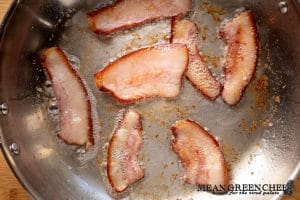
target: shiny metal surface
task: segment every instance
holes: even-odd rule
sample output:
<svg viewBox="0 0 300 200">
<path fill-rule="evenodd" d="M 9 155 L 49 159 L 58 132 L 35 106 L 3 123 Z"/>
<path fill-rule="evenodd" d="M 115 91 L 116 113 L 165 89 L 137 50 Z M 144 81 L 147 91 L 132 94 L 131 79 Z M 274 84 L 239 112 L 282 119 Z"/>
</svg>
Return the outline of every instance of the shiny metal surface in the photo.
<svg viewBox="0 0 300 200">
<path fill-rule="evenodd" d="M 184 185 L 180 177 L 182 169 L 169 145 L 171 134 L 169 127 L 176 119 L 191 118 L 204 125 L 217 136 L 223 146 L 225 157 L 230 166 L 231 183 L 285 183 L 297 175 L 300 165 L 300 137 L 297 132 L 300 128 L 300 51 L 298 47 L 300 43 L 299 8 L 296 1 L 287 1 L 289 11 L 284 15 L 278 6 L 279 1 L 263 1 L 241 0 L 232 1 L 216 0 L 214 1 L 194 1 L 194 8 L 189 17 L 198 23 L 201 31 L 199 42 L 203 56 L 221 80 L 222 62 L 225 52 L 218 47 L 225 45 L 217 38 L 217 28 L 222 20 L 233 15 L 236 9 L 244 7 L 254 12 L 258 26 L 260 38 L 260 57 L 256 77 L 246 91 L 246 95 L 237 107 L 229 107 L 219 99 L 215 102 L 209 102 L 200 95 L 185 81 L 183 91 L 175 101 L 160 99 L 146 100 L 130 106 L 142 113 L 143 117 L 145 143 L 140 157 L 146 169 L 146 178 L 132 188 L 128 199 L 225 199 L 275 199 L 279 196 L 238 196 L 215 195 L 198 191 L 195 187 Z M 167 42 L 170 20 L 157 22 L 124 32 L 107 39 L 96 36 L 88 30 L 84 12 L 106 3 L 106 1 L 60 0 L 23 0 L 15 2 L 3 25 L 0 43 L 0 102 L 5 102 L 9 109 L 7 116 L 1 116 L 1 134 L 3 149 L 8 161 L 22 183 L 35 199 L 109 199 L 100 173 L 100 169 L 96 160 L 84 166 L 80 166 L 74 159 L 74 150 L 58 141 L 55 131 L 57 123 L 48 113 L 49 99 L 43 90 L 46 79 L 37 58 L 36 52 L 42 48 L 58 45 L 80 60 L 80 70 L 98 100 L 98 112 L 101 126 L 101 146 L 104 146 L 112 130 L 116 115 L 124 106 L 116 103 L 108 96 L 96 90 L 92 78 L 93 73 L 118 56 L 144 45 Z M 15 156 L 8 147 L 15 142 L 20 152 Z M 103 152 L 99 152 L 99 161 L 103 161 Z"/>
</svg>

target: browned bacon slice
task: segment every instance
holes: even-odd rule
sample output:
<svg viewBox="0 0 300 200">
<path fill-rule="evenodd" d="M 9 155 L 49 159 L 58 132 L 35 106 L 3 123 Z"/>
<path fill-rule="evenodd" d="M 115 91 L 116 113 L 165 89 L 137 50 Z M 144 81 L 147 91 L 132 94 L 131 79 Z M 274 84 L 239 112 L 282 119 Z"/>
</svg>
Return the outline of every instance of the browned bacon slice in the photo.
<svg viewBox="0 0 300 200">
<path fill-rule="evenodd" d="M 173 17 L 172 22 L 172 32 L 171 43 L 181 43 L 186 44 L 189 50 L 189 65 L 186 74 L 187 77 L 200 92 L 207 97 L 213 100 L 217 98 L 221 91 L 221 85 L 212 75 L 210 71 L 202 59 L 197 48 L 198 34 L 198 29 L 196 25 L 192 22 L 188 20 L 179 20 Z"/>
<path fill-rule="evenodd" d="M 181 44 L 166 44 L 144 48 L 128 54 L 122 57 L 109 65 L 99 72 L 94 75 L 94 78 L 97 86 L 100 90 L 109 92 L 117 99 L 122 102 L 133 102 L 143 98 L 156 96 L 167 97 L 175 97 L 179 94 L 181 87 L 182 77 L 186 69 L 188 62 L 188 51 L 185 45 Z"/>
<path fill-rule="evenodd" d="M 115 192 L 122 192 L 126 190 L 130 185 L 136 182 L 144 177 L 144 172 L 143 168 L 139 165 L 138 160 L 138 154 L 143 143 L 142 132 L 142 127 L 141 118 L 140 114 L 133 110 L 130 109 L 123 112 L 120 120 L 110 140 L 108 148 L 107 163 L 107 173 L 109 181 L 112 187 Z"/>
<path fill-rule="evenodd" d="M 227 166 L 225 161 L 220 147 L 218 143 L 213 136 L 206 131 L 200 125 L 193 121 L 189 120 L 181 120 L 176 122 L 172 127 L 173 134 L 174 138 L 172 142 L 172 146 L 173 150 L 179 157 L 182 163 L 185 170 L 184 173 L 184 179 L 187 183 L 192 184 L 197 184 L 204 185 L 209 184 L 218 186 L 220 190 L 223 188 L 219 187 L 221 185 L 226 189 L 229 181 L 228 177 Z"/>
<path fill-rule="evenodd" d="M 76 145 L 85 145 L 87 148 L 94 144 L 93 129 L 93 124 L 91 108 L 91 103 L 89 98 L 87 89 L 85 85 L 76 70 L 72 67 L 63 51 L 57 47 L 53 47 L 45 50 L 41 53 L 42 63 L 46 72 L 51 80 L 54 92 L 57 99 L 60 115 L 59 127 L 60 127 L 59 137 L 63 139 L 66 143 Z"/>
<path fill-rule="evenodd" d="M 258 43 L 257 38 L 258 36 L 256 28 L 255 20 L 250 10 L 241 13 L 232 19 L 221 26 L 220 31 L 221 36 L 228 46 L 227 54 L 224 69 L 226 77 L 225 78 L 224 89 L 222 93 L 222 96 L 225 102 L 231 105 L 234 105 L 238 103 L 244 91 L 251 80 L 254 73 L 257 61 L 258 53 Z"/>
<path fill-rule="evenodd" d="M 190 9 L 192 5 L 192 0 L 119 0 L 116 4 L 88 13 L 88 20 L 92 30 L 96 33 L 109 34 L 115 32 L 115 31 L 133 27 L 148 22 L 161 18 L 169 18 L 175 16 L 186 14 Z"/>
</svg>

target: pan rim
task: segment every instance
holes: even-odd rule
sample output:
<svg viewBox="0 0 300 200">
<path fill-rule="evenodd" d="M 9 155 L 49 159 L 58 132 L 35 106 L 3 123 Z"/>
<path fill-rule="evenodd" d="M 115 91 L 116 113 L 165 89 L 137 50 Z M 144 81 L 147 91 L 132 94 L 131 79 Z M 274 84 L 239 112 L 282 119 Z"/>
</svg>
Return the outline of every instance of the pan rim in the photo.
<svg viewBox="0 0 300 200">
<path fill-rule="evenodd" d="M 37 194 L 33 187 L 31 187 L 28 181 L 23 177 L 22 173 L 18 170 L 7 146 L 3 140 L 3 133 L 2 126 L 0 123 L 0 148 L 6 162 L 18 181 L 26 191 L 28 195 L 31 199 L 39 199 Z M 6 27 L 15 10 L 19 4 L 21 0 L 12 0 L 0 24 L 0 45 L 1 45 L 5 32 Z"/>
</svg>

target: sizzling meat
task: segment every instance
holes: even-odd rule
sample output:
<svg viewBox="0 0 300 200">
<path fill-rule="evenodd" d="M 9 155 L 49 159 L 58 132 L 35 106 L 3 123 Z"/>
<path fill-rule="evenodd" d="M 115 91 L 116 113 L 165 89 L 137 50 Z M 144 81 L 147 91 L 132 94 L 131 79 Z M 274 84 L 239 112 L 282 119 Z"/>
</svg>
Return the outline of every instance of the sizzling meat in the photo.
<svg viewBox="0 0 300 200">
<path fill-rule="evenodd" d="M 97 33 L 108 34 L 112 33 L 118 30 L 129 28 L 155 20 L 155 19 L 168 18 L 175 16 L 186 14 L 190 9 L 192 5 L 192 0 L 128 0 L 121 0 L 114 4 L 100 9 L 92 12 L 88 13 L 88 20 L 91 27 L 93 31 Z"/>
<path fill-rule="evenodd" d="M 144 171 L 139 164 L 137 159 L 139 151 L 143 143 L 142 132 L 142 128 L 141 117 L 138 113 L 133 110 L 129 109 L 129 110 L 124 111 L 116 129 L 115 130 L 110 140 L 108 148 L 107 165 L 107 173 L 109 181 L 112 187 L 115 192 L 122 192 L 128 188 L 132 184 L 136 182 L 144 177 Z"/>
<path fill-rule="evenodd" d="M 60 113 L 60 120 L 59 124 L 60 128 L 59 137 L 69 144 L 80 145 L 85 145 L 87 148 L 94 144 L 93 131 L 93 124 L 91 108 L 91 104 L 86 87 L 76 70 L 72 67 L 63 51 L 57 47 L 53 47 L 43 51 L 41 55 L 43 65 L 45 70 L 52 82 L 53 89 L 58 102 L 58 105 Z"/>
<path fill-rule="evenodd" d="M 192 22 L 188 20 L 179 20 L 174 17 L 172 20 L 172 36 L 171 43 L 181 43 L 186 44 L 189 50 L 189 65 L 186 74 L 187 77 L 200 92 L 204 95 L 213 100 L 217 98 L 221 91 L 221 84 L 214 78 L 206 65 L 203 61 L 201 57 L 197 48 L 198 34 L 198 29 L 196 25 Z"/>
<path fill-rule="evenodd" d="M 181 44 L 165 44 L 141 49 L 124 56 L 112 63 L 99 72 L 94 75 L 94 77 L 96 84 L 99 89 L 110 93 L 117 99 L 122 102 L 132 102 L 144 98 L 157 96 L 166 97 L 175 97 L 179 94 L 181 87 L 182 77 L 186 69 L 188 62 L 188 51 L 185 45 Z"/>
<path fill-rule="evenodd" d="M 225 64 L 225 73 L 226 77 L 222 94 L 224 101 L 231 105 L 234 105 L 238 103 L 244 91 L 251 80 L 254 73 L 257 61 L 258 53 L 258 48 L 257 33 L 255 21 L 253 15 L 249 10 L 238 15 L 231 20 L 221 26 L 220 31 L 221 36 L 228 46 L 227 54 Z"/>
<path fill-rule="evenodd" d="M 213 136 L 203 129 L 200 125 L 193 121 L 189 120 L 181 120 L 176 122 L 172 127 L 173 134 L 174 138 L 172 142 L 172 147 L 174 152 L 178 155 L 185 170 L 184 173 L 184 179 L 187 183 L 192 184 L 198 184 L 202 185 L 208 184 L 220 186 L 221 185 L 227 188 L 228 184 L 228 175 L 226 163 L 223 156 L 221 149 L 218 143 Z"/>
</svg>

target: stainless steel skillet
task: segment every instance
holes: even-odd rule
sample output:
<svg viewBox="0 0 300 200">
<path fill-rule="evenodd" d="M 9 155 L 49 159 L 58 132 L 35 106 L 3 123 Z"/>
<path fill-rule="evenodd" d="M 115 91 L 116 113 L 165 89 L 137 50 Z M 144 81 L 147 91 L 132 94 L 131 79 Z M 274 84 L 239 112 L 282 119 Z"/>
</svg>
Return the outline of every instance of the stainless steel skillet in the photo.
<svg viewBox="0 0 300 200">
<path fill-rule="evenodd" d="M 253 1 L 247 0 L 227 1 L 223 0 L 207 1 L 194 1 L 194 7 L 190 17 L 197 22 L 201 30 L 199 41 L 203 57 L 219 77 L 221 77 L 223 51 L 219 49 L 224 45 L 217 37 L 216 29 L 224 18 L 232 16 L 236 9 L 243 7 L 253 10 L 258 25 L 260 38 L 260 58 L 255 79 L 248 88 L 241 102 L 235 107 L 229 107 L 219 99 L 215 102 L 210 102 L 199 94 L 185 81 L 181 95 L 174 101 L 159 99 L 146 100 L 135 105 L 123 105 L 115 103 L 113 99 L 95 89 L 92 79 L 93 73 L 101 68 L 112 59 L 141 46 L 166 42 L 170 22 L 166 20 L 150 24 L 118 34 L 108 39 L 96 36 L 90 32 L 86 24 L 85 12 L 107 3 L 107 1 L 59 0 L 21 0 L 14 1 L 1 27 L 0 51 L 1 83 L 0 93 L 1 107 L 1 136 L 2 148 L 8 162 L 21 182 L 35 199 L 110 199 L 102 182 L 97 162 L 92 162 L 85 166 L 79 166 L 74 160 L 74 150 L 59 142 L 55 133 L 56 121 L 48 114 L 49 100 L 44 74 L 39 64 L 36 52 L 42 48 L 58 45 L 80 60 L 80 71 L 87 81 L 98 101 L 98 112 L 102 128 L 101 132 L 102 146 L 106 143 L 111 131 L 118 111 L 127 106 L 135 107 L 144 116 L 145 144 L 140 157 L 146 168 L 146 178 L 132 189 L 129 198 L 134 199 L 258 199 L 276 199 L 278 195 L 246 195 L 216 196 L 209 193 L 198 192 L 196 188 L 183 184 L 180 175 L 183 170 L 169 147 L 171 134 L 169 128 L 176 119 L 191 118 L 203 124 L 219 138 L 231 170 L 232 183 L 285 183 L 296 176 L 299 170 L 300 146 L 300 137 L 298 133 L 300 126 L 300 48 L 300 8 L 297 1 L 286 1 L 287 12 L 280 1 Z M 99 159 L 103 158 L 100 152 Z"/>
</svg>

